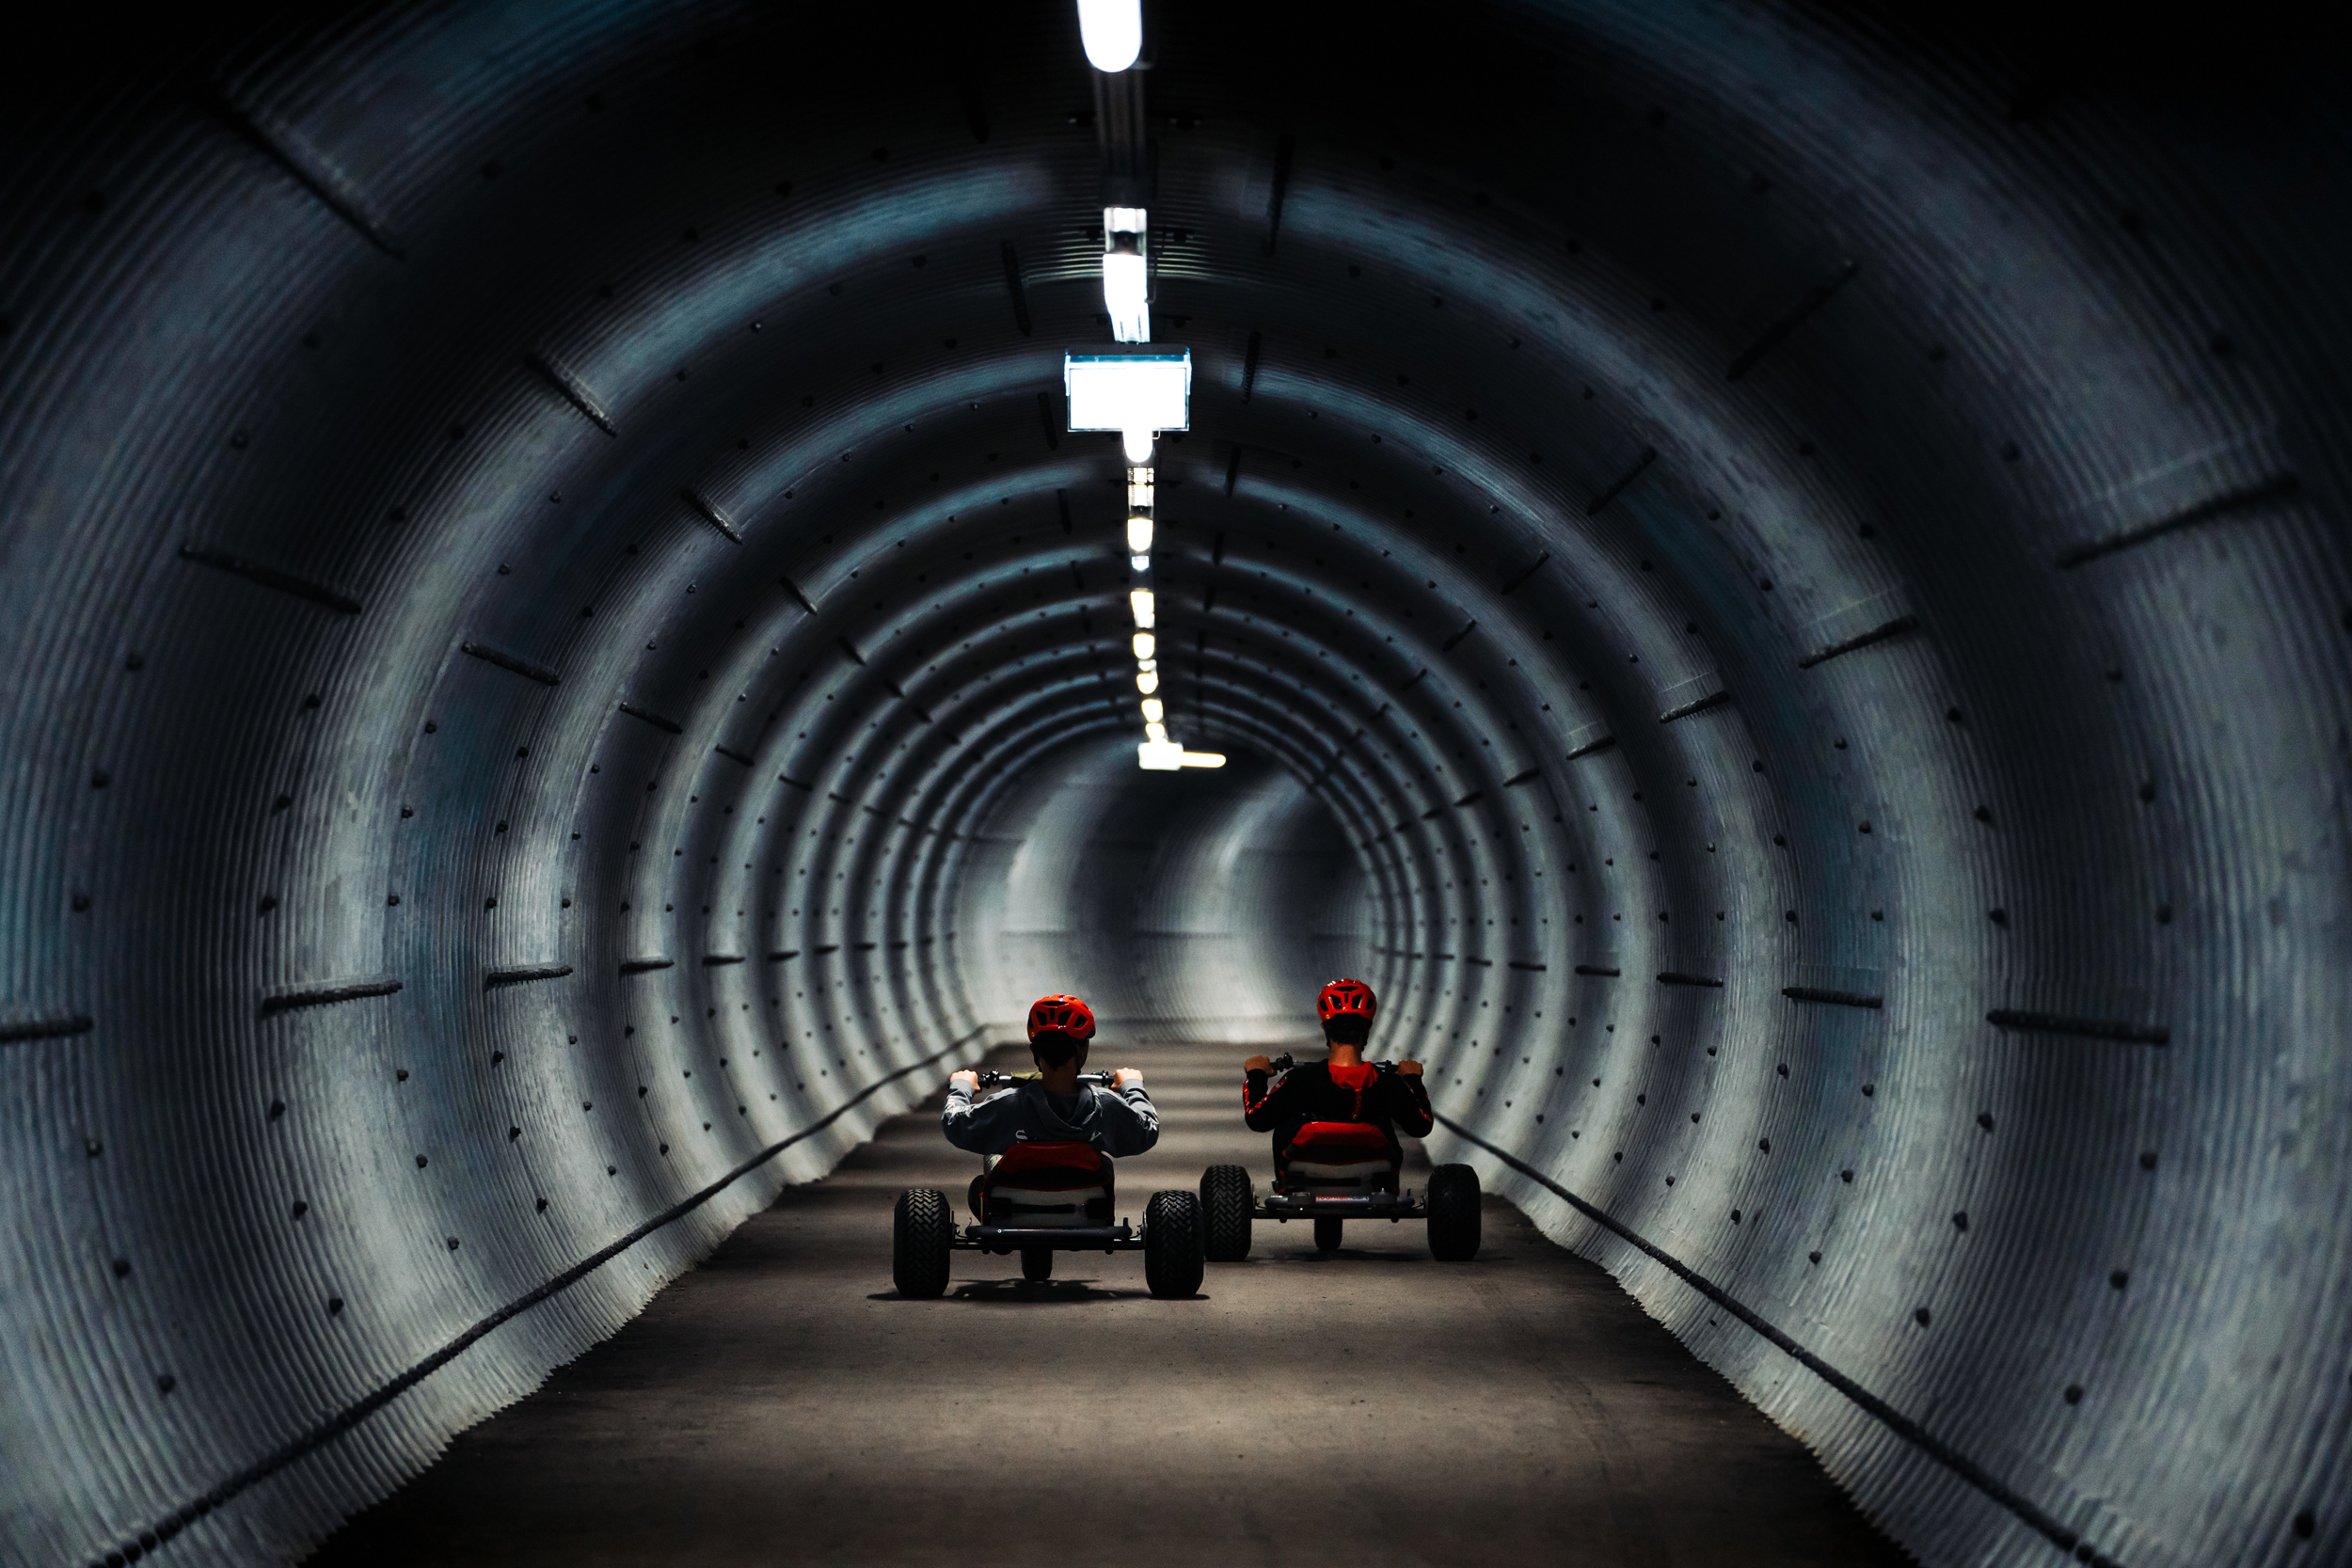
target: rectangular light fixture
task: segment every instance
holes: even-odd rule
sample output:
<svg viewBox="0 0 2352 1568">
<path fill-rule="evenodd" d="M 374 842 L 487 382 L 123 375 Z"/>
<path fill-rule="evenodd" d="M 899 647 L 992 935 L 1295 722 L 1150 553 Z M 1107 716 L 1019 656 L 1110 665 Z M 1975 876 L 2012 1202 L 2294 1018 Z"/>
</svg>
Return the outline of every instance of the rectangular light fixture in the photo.
<svg viewBox="0 0 2352 1568">
<path fill-rule="evenodd" d="M 1129 459 L 1139 466 L 1150 457 L 1151 436 L 1158 431 L 1189 429 L 1189 394 L 1192 372 L 1189 349 L 1104 354 L 1065 353 L 1065 382 L 1072 432 L 1117 432 L 1123 435 Z"/>
<path fill-rule="evenodd" d="M 1130 592 L 1131 610 L 1136 626 L 1142 628 L 1152 628 L 1154 625 L 1154 594 L 1149 590 L 1138 589 Z"/>
<path fill-rule="evenodd" d="M 1149 240 L 1148 213 L 1141 208 L 1106 207 L 1104 211 L 1104 294 L 1115 341 L 1147 343 L 1151 339 Z"/>
<path fill-rule="evenodd" d="M 1147 342 L 1151 341 L 1148 264 L 1146 258 L 1136 250 L 1109 250 L 1104 256 L 1104 292 L 1106 313 L 1111 317 L 1113 341 L 1123 342 Z"/>
<path fill-rule="evenodd" d="M 1146 553 L 1152 548 L 1153 536 L 1153 522 L 1150 516 L 1130 516 L 1126 524 L 1126 534 L 1129 550 L 1136 554 Z"/>
<path fill-rule="evenodd" d="M 1220 768 L 1226 765 L 1227 757 L 1222 753 L 1185 751 L 1180 742 L 1169 740 L 1149 740 L 1138 745 L 1138 767 L 1148 770 L 1177 770 L 1184 768 Z"/>
</svg>

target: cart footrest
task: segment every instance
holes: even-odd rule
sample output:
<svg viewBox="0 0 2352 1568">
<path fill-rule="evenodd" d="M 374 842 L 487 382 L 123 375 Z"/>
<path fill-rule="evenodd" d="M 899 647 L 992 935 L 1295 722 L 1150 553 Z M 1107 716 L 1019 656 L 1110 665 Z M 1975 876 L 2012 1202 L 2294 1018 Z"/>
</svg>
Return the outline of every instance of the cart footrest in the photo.
<svg viewBox="0 0 2352 1568">
<path fill-rule="evenodd" d="M 1030 1249 L 1105 1251 L 1139 1248 L 1143 1243 L 1132 1226 L 1076 1227 L 1030 1227 L 974 1225 L 962 1227 L 952 1245 L 990 1252 L 1010 1252 Z"/>
<path fill-rule="evenodd" d="M 1283 1219 L 1295 1217 L 1340 1217 L 1346 1216 L 1391 1218 L 1424 1217 L 1427 1211 L 1412 1191 L 1327 1197 L 1308 1193 L 1270 1194 L 1257 1210 L 1255 1217 Z"/>
</svg>

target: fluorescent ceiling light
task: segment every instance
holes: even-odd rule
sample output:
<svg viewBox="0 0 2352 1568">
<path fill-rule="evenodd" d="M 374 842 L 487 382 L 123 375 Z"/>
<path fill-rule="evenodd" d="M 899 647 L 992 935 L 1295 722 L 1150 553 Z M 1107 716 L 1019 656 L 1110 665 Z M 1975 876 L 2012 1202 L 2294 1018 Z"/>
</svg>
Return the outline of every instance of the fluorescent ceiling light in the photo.
<svg viewBox="0 0 2352 1568">
<path fill-rule="evenodd" d="M 1140 54 L 1142 39 L 1141 0 L 1078 0 L 1077 7 L 1084 48 L 1090 64 L 1099 71 L 1114 74 L 1133 68 Z"/>
<path fill-rule="evenodd" d="M 1127 460 L 1137 467 L 1150 461 L 1154 432 L 1189 429 L 1190 350 L 1137 351 L 1121 354 L 1065 354 L 1065 379 L 1072 432 L 1121 432 Z"/>
<path fill-rule="evenodd" d="M 1140 208 L 1106 207 L 1104 211 L 1104 294 L 1115 341 L 1147 343 L 1152 337 L 1149 308 L 1150 287 L 1148 212 Z"/>
<path fill-rule="evenodd" d="M 1139 632 L 1133 637 L 1132 643 L 1134 655 L 1140 660 L 1152 660 L 1155 654 L 1155 640 L 1151 634 Z"/>
<path fill-rule="evenodd" d="M 1132 553 L 1140 554 L 1147 552 L 1152 548 L 1153 537 L 1153 520 L 1147 516 L 1131 516 L 1126 522 L 1126 535 L 1128 546 Z"/>
<path fill-rule="evenodd" d="M 1158 685 L 1158 677 L 1155 672 L 1148 670 L 1138 671 L 1136 678 L 1136 684 L 1140 692 L 1146 695 L 1155 692 Z"/>
<path fill-rule="evenodd" d="M 1150 561 L 1147 556 L 1137 555 L 1131 557 L 1131 566 L 1134 571 L 1142 572 L 1150 569 Z"/>
<path fill-rule="evenodd" d="M 1141 702 L 1141 707 L 1144 719 L 1151 723 L 1161 723 L 1165 718 L 1164 705 L 1160 700 L 1154 697 L 1146 697 Z"/>
<path fill-rule="evenodd" d="M 1140 628 L 1152 628 L 1154 625 L 1154 596 L 1152 591 L 1138 589 L 1130 592 L 1131 610 L 1135 623 Z"/>
<path fill-rule="evenodd" d="M 1222 768 L 1228 759 L 1221 753 L 1184 751 L 1180 742 L 1168 740 L 1152 740 L 1138 744 L 1138 767 L 1150 770 L 1177 770 L 1184 768 Z"/>
<path fill-rule="evenodd" d="M 1138 343 L 1151 341 L 1148 264 L 1140 252 L 1131 248 L 1107 250 L 1104 258 L 1104 296 L 1115 341 Z"/>
</svg>

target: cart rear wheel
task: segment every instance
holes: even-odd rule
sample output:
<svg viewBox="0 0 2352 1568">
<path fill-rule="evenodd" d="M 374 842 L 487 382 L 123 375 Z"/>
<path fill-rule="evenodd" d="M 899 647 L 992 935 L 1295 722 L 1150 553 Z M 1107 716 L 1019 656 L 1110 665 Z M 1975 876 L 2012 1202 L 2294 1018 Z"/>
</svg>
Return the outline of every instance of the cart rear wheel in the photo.
<svg viewBox="0 0 2352 1568">
<path fill-rule="evenodd" d="M 1474 1168 L 1460 1164 L 1436 1166 L 1427 1188 L 1428 1237 L 1432 1257 L 1444 1261 L 1467 1261 L 1474 1257 L 1480 1245 L 1482 1223 L 1481 1187 Z"/>
<path fill-rule="evenodd" d="M 893 1276 L 900 1296 L 911 1299 L 930 1299 L 941 1296 L 948 1280 L 953 1224 L 945 1195 L 935 1190 L 917 1189 L 901 1192 L 894 1210 Z"/>
<path fill-rule="evenodd" d="M 1196 1296 L 1204 1275 L 1205 1254 L 1203 1215 L 1197 1193 L 1165 1190 L 1152 1195 L 1146 1207 L 1144 1221 L 1145 1278 L 1152 1296 L 1164 1299 Z"/>
<path fill-rule="evenodd" d="M 1023 1278 L 1032 1281 L 1044 1281 L 1050 1279 L 1054 1266 L 1054 1253 L 1051 1248 L 1031 1247 L 1021 1250 Z"/>
<path fill-rule="evenodd" d="M 1342 1244 L 1343 1230 L 1343 1220 L 1339 1217 L 1316 1217 L 1313 1222 L 1314 1242 L 1318 1250 L 1326 1252 L 1336 1251 Z"/>
<path fill-rule="evenodd" d="M 1218 1165 L 1208 1168 L 1200 1181 L 1200 1197 L 1206 1223 L 1206 1259 L 1220 1262 L 1238 1261 L 1247 1259 L 1251 1245 L 1253 1194 L 1248 1171 L 1241 1165 Z"/>
</svg>

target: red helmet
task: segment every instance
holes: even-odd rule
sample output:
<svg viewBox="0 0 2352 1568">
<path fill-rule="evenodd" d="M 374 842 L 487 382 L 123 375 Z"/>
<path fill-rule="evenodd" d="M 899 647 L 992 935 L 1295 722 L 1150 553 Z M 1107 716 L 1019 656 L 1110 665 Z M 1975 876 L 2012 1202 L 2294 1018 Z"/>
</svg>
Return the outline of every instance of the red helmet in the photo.
<svg viewBox="0 0 2352 1568">
<path fill-rule="evenodd" d="M 1080 1041 L 1090 1039 L 1096 1032 L 1096 1021 L 1089 1006 L 1082 1000 L 1073 995 L 1054 994 L 1040 998 L 1029 1010 L 1027 1024 L 1028 1037 L 1032 1043 L 1042 1034 L 1050 1032 L 1061 1033 Z"/>
<path fill-rule="evenodd" d="M 1319 994 L 1317 1005 L 1319 1018 L 1327 1022 L 1337 1016 L 1359 1015 L 1369 1021 L 1376 1015 L 1377 1002 L 1372 988 L 1358 980 L 1343 978 L 1327 984 Z"/>
</svg>

